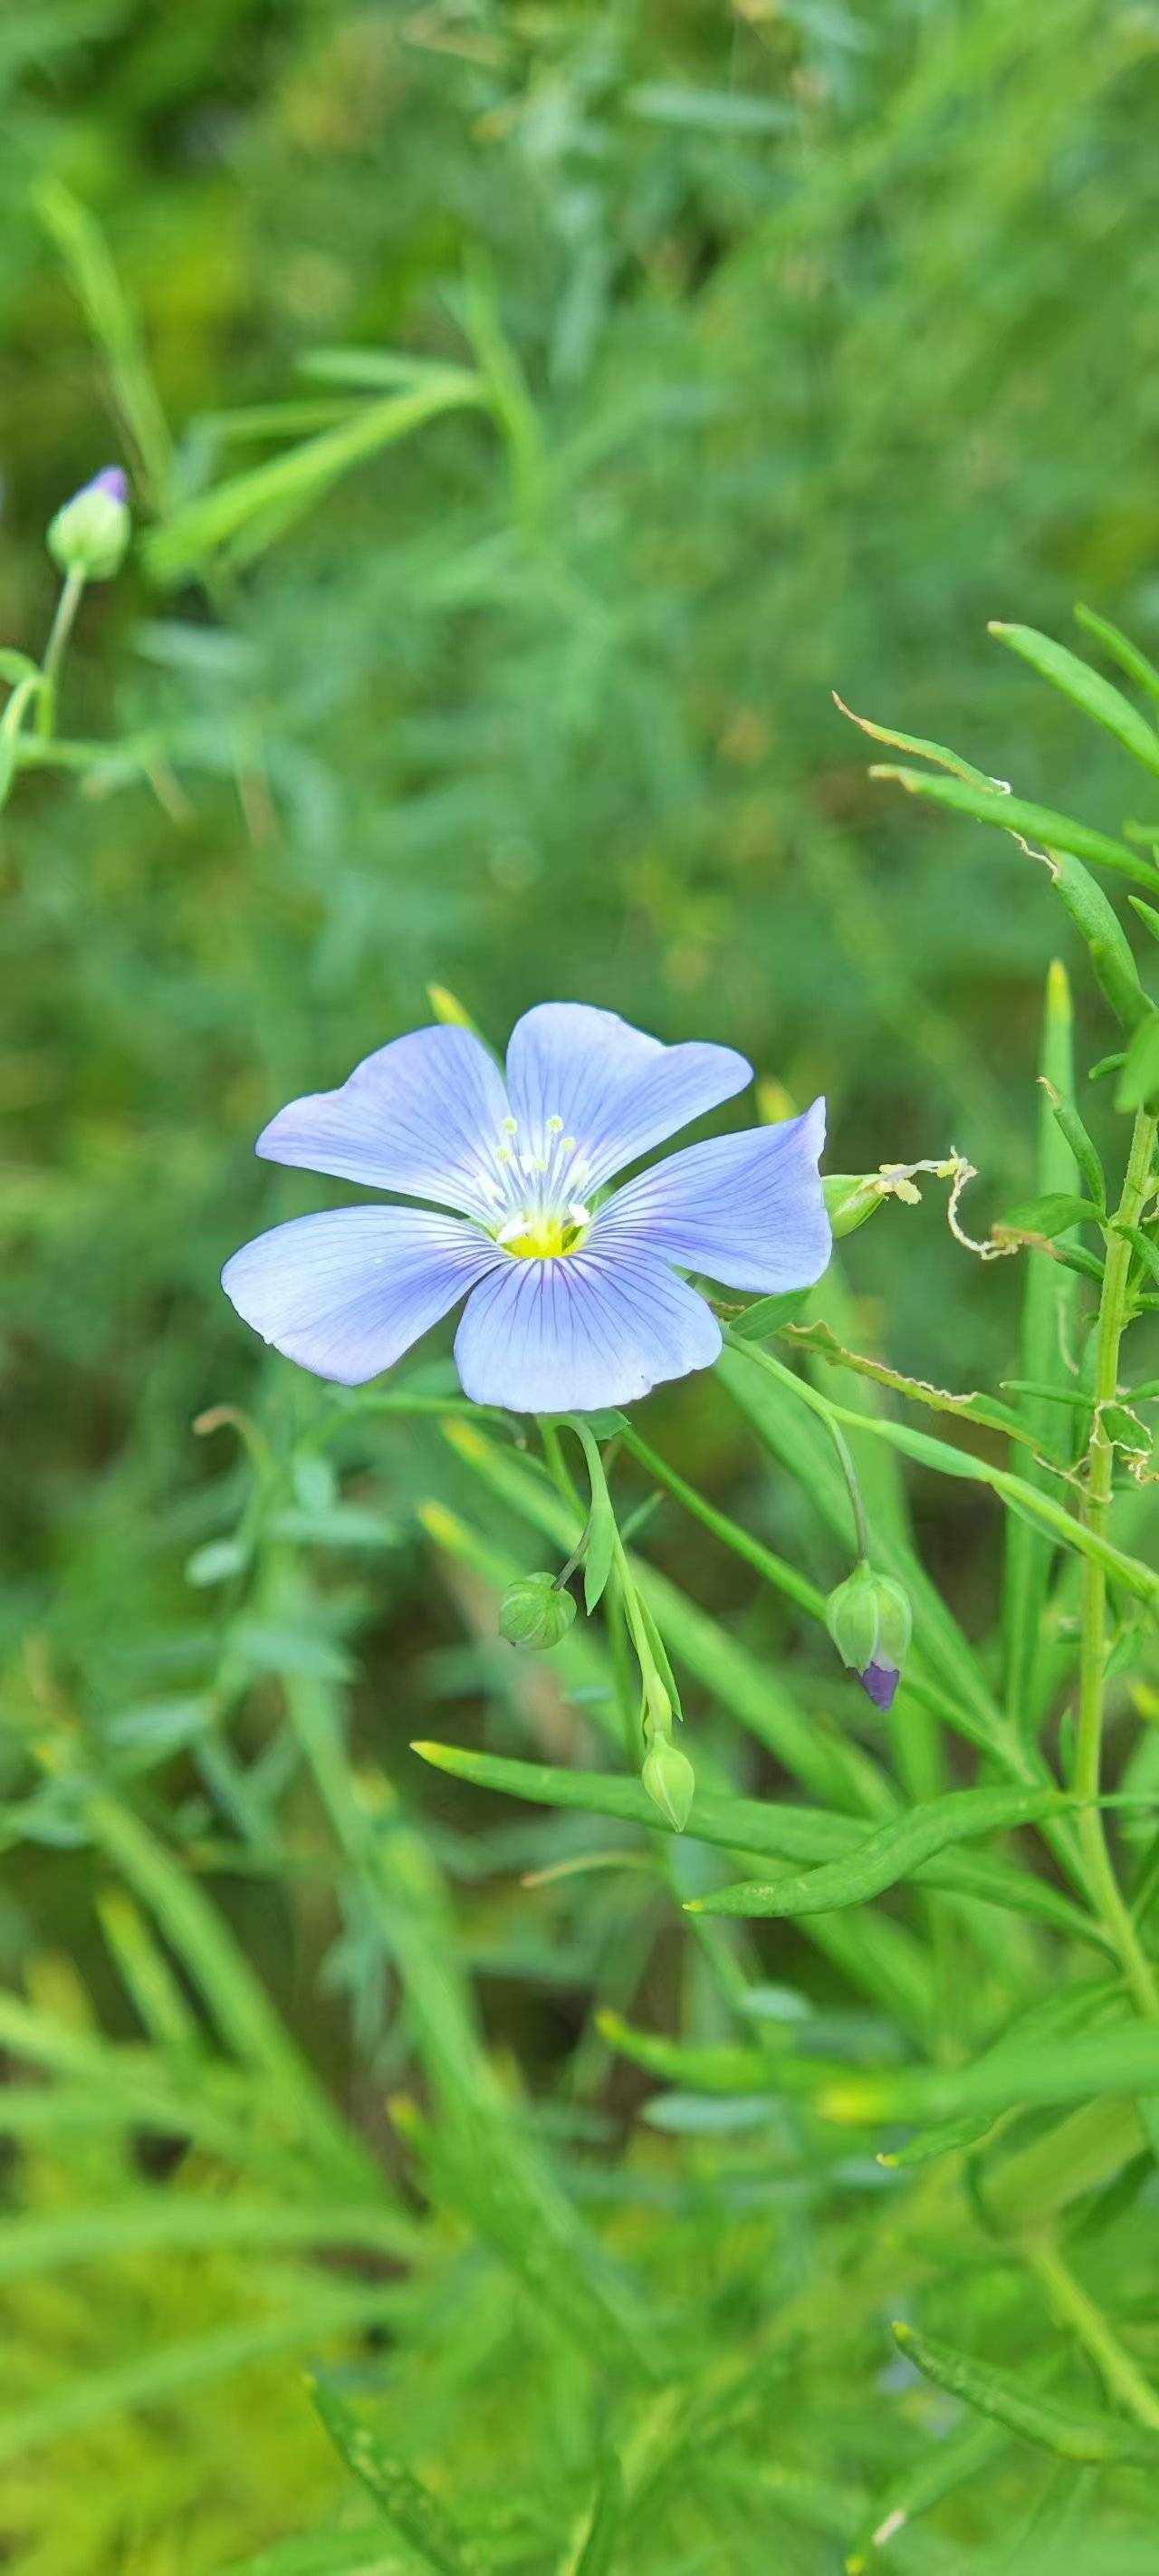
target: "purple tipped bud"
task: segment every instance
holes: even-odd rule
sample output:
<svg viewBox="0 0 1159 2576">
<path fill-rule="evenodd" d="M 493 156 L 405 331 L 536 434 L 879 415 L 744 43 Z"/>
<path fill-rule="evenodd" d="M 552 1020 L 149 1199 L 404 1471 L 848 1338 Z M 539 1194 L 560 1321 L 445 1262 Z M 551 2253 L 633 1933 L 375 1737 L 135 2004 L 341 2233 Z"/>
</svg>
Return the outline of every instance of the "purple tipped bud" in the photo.
<svg viewBox="0 0 1159 2576">
<path fill-rule="evenodd" d="M 876 1707 L 885 1712 L 892 1706 L 912 1631 L 912 1616 L 908 1599 L 900 1584 L 876 1572 L 863 1559 L 846 1580 L 831 1593 L 826 1605 L 826 1625 L 844 1663 L 853 1671 Z"/>
<path fill-rule="evenodd" d="M 886 1714 L 892 1706 L 900 1678 L 900 1670 L 894 1666 L 872 1662 L 857 1676 L 862 1687 L 878 1709 Z"/>
<path fill-rule="evenodd" d="M 127 476 L 119 466 L 104 468 L 56 512 L 47 532 L 47 547 L 59 569 L 67 575 L 78 575 L 85 580 L 104 580 L 114 577 L 123 562 L 131 533 Z"/>
</svg>

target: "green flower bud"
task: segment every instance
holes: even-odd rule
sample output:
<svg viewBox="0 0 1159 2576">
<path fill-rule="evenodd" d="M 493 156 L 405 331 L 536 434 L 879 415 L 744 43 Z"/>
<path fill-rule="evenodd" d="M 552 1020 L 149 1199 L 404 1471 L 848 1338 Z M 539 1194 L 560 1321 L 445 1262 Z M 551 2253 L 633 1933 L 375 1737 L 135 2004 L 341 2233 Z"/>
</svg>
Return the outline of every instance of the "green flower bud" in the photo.
<svg viewBox="0 0 1159 2576">
<path fill-rule="evenodd" d="M 547 1651 L 556 1646 L 568 1632 L 576 1616 L 576 1605 L 571 1593 L 557 1586 L 556 1578 L 548 1572 L 534 1572 L 518 1579 L 509 1586 L 502 1600 L 499 1616 L 499 1632 L 505 1640 L 523 1651 Z"/>
<path fill-rule="evenodd" d="M 658 1733 L 652 1740 L 642 1765 L 641 1780 L 645 1791 L 676 1832 L 682 1832 L 688 1820 L 695 1788 L 695 1775 L 691 1762 L 666 1734 Z"/>
<path fill-rule="evenodd" d="M 46 542 L 53 559 L 64 575 L 79 574 L 87 580 L 105 580 L 114 577 L 123 562 L 131 532 L 127 480 L 121 468 L 105 468 L 57 511 L 48 528 Z"/>
<path fill-rule="evenodd" d="M 912 1614 L 906 1593 L 898 1582 L 875 1572 L 866 1560 L 861 1560 L 850 1576 L 828 1596 L 825 1613 L 826 1626 L 843 1662 L 853 1671 L 878 1709 L 888 1710 L 893 1701 L 912 1633 Z"/>
</svg>

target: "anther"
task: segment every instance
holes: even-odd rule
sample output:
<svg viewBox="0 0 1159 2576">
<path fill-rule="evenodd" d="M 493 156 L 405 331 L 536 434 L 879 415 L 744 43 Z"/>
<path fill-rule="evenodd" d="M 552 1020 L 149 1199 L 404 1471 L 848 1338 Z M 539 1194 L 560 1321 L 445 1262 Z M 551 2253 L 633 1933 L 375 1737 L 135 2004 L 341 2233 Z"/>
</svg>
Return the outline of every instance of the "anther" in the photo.
<svg viewBox="0 0 1159 2576">
<path fill-rule="evenodd" d="M 562 1133 L 564 1122 L 558 1114 L 553 1114 L 546 1120 L 548 1131 L 554 1134 Z"/>
<path fill-rule="evenodd" d="M 517 1121 L 514 1117 L 509 1115 L 502 1122 L 503 1131 L 509 1135 L 514 1135 L 517 1131 Z"/>
</svg>

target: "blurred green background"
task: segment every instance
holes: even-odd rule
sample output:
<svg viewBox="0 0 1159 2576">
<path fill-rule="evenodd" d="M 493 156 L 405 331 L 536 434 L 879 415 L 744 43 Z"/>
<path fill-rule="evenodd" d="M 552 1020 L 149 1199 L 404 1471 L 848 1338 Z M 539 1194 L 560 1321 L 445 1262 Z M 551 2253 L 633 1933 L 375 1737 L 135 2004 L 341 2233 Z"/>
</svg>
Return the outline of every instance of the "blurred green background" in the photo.
<svg viewBox="0 0 1159 2576">
<path fill-rule="evenodd" d="M 1118 828 L 1135 794 L 1116 753 L 985 635 L 990 616 L 1065 630 L 1075 597 L 1122 621 L 1154 653 L 1159 632 L 1159 11 L 1150 0 L 783 0 L 401 5 L 45 0 L 1 25 L 2 640 L 39 652 L 55 598 L 42 530 L 61 498 L 109 461 L 129 465 L 144 541 L 121 580 L 87 596 L 63 683 L 63 732 L 127 756 L 25 775 L 4 818 L 3 1275 L 8 1568 L 2 1632 L 17 1750 L 45 1723 L 139 1762 L 152 1823 L 190 1845 L 245 1828 L 237 1781 L 275 1737 L 268 1677 L 230 1668 L 239 1768 L 216 1771 L 201 1729 L 222 1674 L 210 1545 L 232 1527 L 242 1483 L 227 1430 L 196 1439 L 193 1418 L 222 1403 L 255 1407 L 275 1448 L 321 1420 L 329 1399 L 249 1340 L 217 1289 L 221 1259 L 259 1226 L 342 1194 L 254 1163 L 251 1139 L 272 1109 L 428 1015 L 427 982 L 449 986 L 495 1039 L 537 998 L 596 1001 L 663 1035 L 735 1042 L 795 1104 L 826 1090 L 837 1170 L 961 1149 L 980 1167 L 978 1224 L 1030 1187 L 1042 973 L 1060 934 L 1045 875 L 1006 841 L 891 800 L 831 699 L 959 748 L 1021 791 Z M 537 1900 L 513 1885 L 532 1827 L 413 1777 L 409 1736 L 515 1724 L 474 1579 L 433 1563 L 414 1515 L 423 1499 L 458 1508 L 465 1475 L 435 1431 L 357 1429 L 339 1460 L 390 1528 L 382 1553 L 328 1560 L 309 1617 L 366 1746 L 457 1883 L 461 1951 L 490 2032 L 535 2091 L 585 2099 L 590 2001 L 624 1931 L 609 1895 Z M 21 2570 L 202 2570 L 287 2537 L 331 2495 L 334 2469 L 280 2360 L 207 2393 L 196 2418 L 147 2433 L 111 2401 L 90 2432 L 18 2469 L 7 2529 Z M 365 2134 L 379 2142 L 375 2057 L 394 2011 L 381 1945 L 315 1884 L 205 1868 L 285 2014 Z M 955 1252 L 933 1202 L 851 1245 L 862 1325 L 899 1365 L 969 1386 L 1012 1365 L 1018 1283 Z M 7 1973 L 125 2037 L 134 2024 L 92 1913 L 102 1871 L 57 1817 L 10 1859 L 0 1921 Z M 387 351 L 484 372 L 487 405 L 450 407 L 318 485 L 241 512 L 235 545 L 197 535 L 198 497 L 395 390 L 348 354 Z M 106 2369 L 216 2294 L 176 2258 L 115 2282 L 97 2319 L 56 2287 L 16 2316 L 32 2403 L 64 2367 Z M 740 1423 L 698 1382 L 652 1407 L 649 1437 L 826 1582 L 841 1568 L 789 1487 L 760 1481 Z M 806 1708 L 824 1686 L 817 1650 L 669 1515 L 649 1542 L 659 1562 L 792 1672 Z M 943 1491 L 920 1497 L 927 1551 L 968 1628 L 993 1570 L 992 1516 Z M 567 1741 L 547 1683 L 521 1686 L 523 1746 Z M 119 313 L 80 208 L 98 224 L 144 353 L 118 348 Z M 68 2155 L 31 2187 L 53 2208 L 78 2187 Z M 789 2517 L 784 2565 L 838 2566 L 808 2540 Z M 724 2551 L 687 2564 L 748 2567 L 745 2517 Z M 431 2418 L 445 2463 L 456 2415 L 448 2388 Z M 1114 1042 L 1093 1004 L 1081 1032 L 1095 1055 Z"/>
</svg>

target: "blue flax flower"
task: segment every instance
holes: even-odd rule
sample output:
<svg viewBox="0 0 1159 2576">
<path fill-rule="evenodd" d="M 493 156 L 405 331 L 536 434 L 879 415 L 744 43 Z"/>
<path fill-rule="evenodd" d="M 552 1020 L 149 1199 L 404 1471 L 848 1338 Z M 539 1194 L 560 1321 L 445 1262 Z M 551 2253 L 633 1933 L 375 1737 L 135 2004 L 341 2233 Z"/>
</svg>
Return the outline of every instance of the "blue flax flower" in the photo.
<svg viewBox="0 0 1159 2576">
<path fill-rule="evenodd" d="M 364 1060 L 341 1088 L 292 1101 L 262 1132 L 258 1155 L 436 1204 L 356 1206 L 290 1221 L 250 1242 L 226 1264 L 222 1284 L 240 1315 L 277 1349 L 321 1377 L 356 1385 L 381 1373 L 465 1296 L 454 1352 L 464 1392 L 475 1401 L 527 1412 L 583 1411 L 621 1405 L 718 1357 L 722 1330 L 708 1303 L 678 1273 L 690 1269 L 740 1291 L 781 1292 L 814 1283 L 829 1260 L 830 1233 L 817 1166 L 825 1132 L 823 1100 L 795 1119 L 691 1146 L 607 1194 L 612 1177 L 750 1082 L 751 1066 L 734 1049 L 700 1042 L 667 1046 L 600 1008 L 552 1002 L 530 1010 L 513 1029 L 504 1076 L 479 1038 L 460 1027 L 440 1025 L 402 1036 Z"/>
</svg>

